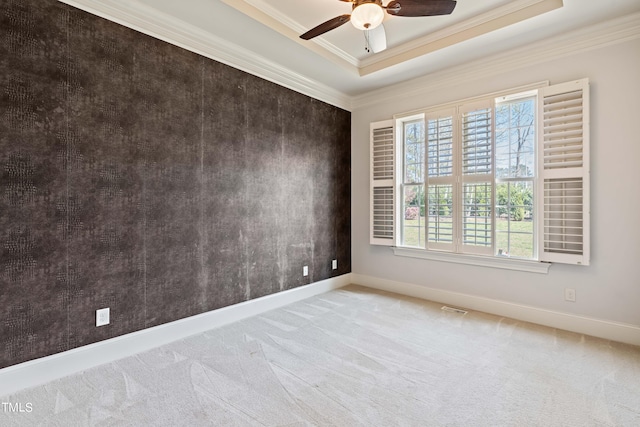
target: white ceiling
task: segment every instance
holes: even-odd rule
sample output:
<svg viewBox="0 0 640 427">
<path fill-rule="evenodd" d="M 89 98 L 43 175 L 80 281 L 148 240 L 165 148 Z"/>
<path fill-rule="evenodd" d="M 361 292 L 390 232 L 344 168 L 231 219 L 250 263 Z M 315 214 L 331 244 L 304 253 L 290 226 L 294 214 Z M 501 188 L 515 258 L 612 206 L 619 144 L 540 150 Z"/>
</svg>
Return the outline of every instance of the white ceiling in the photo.
<svg viewBox="0 0 640 427">
<path fill-rule="evenodd" d="M 205 54 L 211 50 L 223 52 L 227 62 L 268 78 L 279 69 L 296 79 L 295 87 L 323 87 L 341 96 L 355 97 L 380 88 L 476 60 L 613 19 L 640 13 L 640 0 L 459 0 L 453 13 L 448 16 L 414 18 L 387 16 L 384 22 L 389 48 L 382 53 L 368 54 L 364 51 L 364 36 L 349 23 L 310 41 L 299 40 L 299 34 L 333 17 L 350 12 L 351 4 L 336 0 L 60 0 L 164 39 L 179 39 L 177 44 Z"/>
</svg>

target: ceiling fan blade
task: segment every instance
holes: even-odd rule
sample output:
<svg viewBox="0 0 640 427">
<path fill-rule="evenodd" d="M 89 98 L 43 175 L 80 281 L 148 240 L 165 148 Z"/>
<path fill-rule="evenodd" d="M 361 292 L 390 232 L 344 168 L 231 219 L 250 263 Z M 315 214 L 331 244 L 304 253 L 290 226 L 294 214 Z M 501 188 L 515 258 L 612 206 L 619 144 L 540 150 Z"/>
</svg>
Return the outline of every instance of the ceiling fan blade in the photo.
<svg viewBox="0 0 640 427">
<path fill-rule="evenodd" d="M 386 7 L 387 13 L 396 16 L 414 17 L 425 16 L 447 15 L 452 13 L 457 3 L 455 0 L 395 0 L 388 3 Z"/>
<path fill-rule="evenodd" d="M 368 44 L 372 52 L 377 53 L 386 50 L 387 46 L 386 33 L 383 25 L 382 24 L 377 27 L 371 30 L 365 30 L 365 37 L 368 38 Z"/>
<path fill-rule="evenodd" d="M 327 21 L 317 26 L 303 34 L 299 37 L 305 40 L 308 40 L 315 37 L 325 33 L 338 27 L 344 24 L 350 20 L 350 14 L 345 14 Z"/>
</svg>

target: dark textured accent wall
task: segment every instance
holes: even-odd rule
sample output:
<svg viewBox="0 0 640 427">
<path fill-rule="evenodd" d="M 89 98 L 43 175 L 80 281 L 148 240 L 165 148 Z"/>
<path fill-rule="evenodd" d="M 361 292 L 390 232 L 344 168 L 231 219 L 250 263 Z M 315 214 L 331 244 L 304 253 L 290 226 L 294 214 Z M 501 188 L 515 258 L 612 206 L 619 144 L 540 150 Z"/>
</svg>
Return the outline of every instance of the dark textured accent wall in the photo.
<svg viewBox="0 0 640 427">
<path fill-rule="evenodd" d="M 0 0 L 0 368 L 349 272 L 350 268 L 350 113 L 185 50 L 52 0 Z M 111 307 L 111 325 L 95 328 L 95 309 Z M 309 277 L 302 277 L 302 265 L 309 265 Z M 331 259 L 338 259 L 338 270 L 331 270 Z"/>
</svg>

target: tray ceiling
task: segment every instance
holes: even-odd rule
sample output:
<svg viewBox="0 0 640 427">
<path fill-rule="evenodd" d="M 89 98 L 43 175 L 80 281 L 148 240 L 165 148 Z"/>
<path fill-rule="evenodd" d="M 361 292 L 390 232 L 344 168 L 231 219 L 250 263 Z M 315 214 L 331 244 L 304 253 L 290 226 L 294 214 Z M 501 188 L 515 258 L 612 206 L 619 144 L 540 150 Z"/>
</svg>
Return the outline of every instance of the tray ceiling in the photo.
<svg viewBox="0 0 640 427">
<path fill-rule="evenodd" d="M 319 37 L 302 43 L 307 48 L 337 62 L 345 61 L 360 75 L 366 75 L 450 46 L 553 10 L 563 6 L 562 0 L 488 0 L 482 1 L 458 0 L 455 10 L 451 15 L 422 17 L 399 17 L 386 14 L 383 22 L 387 38 L 387 50 L 375 54 L 366 52 L 364 33 L 351 25 L 346 24 Z M 302 2 L 298 0 L 221 0 L 225 3 L 297 42 L 300 34 L 331 18 L 351 12 L 351 4 L 335 0 L 309 0 Z"/>
</svg>

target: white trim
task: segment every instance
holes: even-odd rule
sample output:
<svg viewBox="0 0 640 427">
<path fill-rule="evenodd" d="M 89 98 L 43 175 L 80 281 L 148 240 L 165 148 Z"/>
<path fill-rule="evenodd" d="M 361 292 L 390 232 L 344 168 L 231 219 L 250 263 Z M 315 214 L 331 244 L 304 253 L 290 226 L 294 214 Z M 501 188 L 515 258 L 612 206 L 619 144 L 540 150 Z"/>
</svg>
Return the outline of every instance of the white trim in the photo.
<svg viewBox="0 0 640 427">
<path fill-rule="evenodd" d="M 377 278 L 353 273 L 351 282 L 363 286 L 460 307 L 551 327 L 619 342 L 635 345 L 640 345 L 640 325 L 634 325 L 582 316 L 513 303 L 460 293 L 426 287 L 418 285 Z"/>
<path fill-rule="evenodd" d="M 426 106 L 406 112 L 398 113 L 393 115 L 393 119 L 406 120 L 406 117 L 420 116 L 432 119 L 438 117 L 447 117 L 446 113 L 441 115 L 441 111 L 450 110 L 454 112 L 450 114 L 455 115 L 455 110 L 458 106 L 481 102 L 498 98 L 502 98 L 501 103 L 511 96 L 524 97 L 523 94 L 527 93 L 527 96 L 533 96 L 537 95 L 538 90 L 544 87 L 548 87 L 550 84 L 549 79 L 536 82 L 489 93 L 478 95 L 459 100 L 451 101 L 440 104 Z"/>
<path fill-rule="evenodd" d="M 221 0 L 222 2 L 248 16 L 278 32 L 282 35 L 318 54 L 344 67 L 350 71 L 356 73 L 360 64 L 359 60 L 353 56 L 329 42 L 323 37 L 316 37 L 311 40 L 306 41 L 301 41 L 299 35 L 305 32 L 309 29 L 280 11 L 263 0 L 246 0 L 242 1 L 234 0 Z"/>
<path fill-rule="evenodd" d="M 640 38 L 640 13 L 635 13 L 630 15 L 610 20 L 588 27 L 572 31 L 566 34 L 549 38 L 507 51 L 432 73 L 393 85 L 388 86 L 353 97 L 351 111 L 375 105 L 380 105 L 410 96 L 427 95 L 432 91 L 457 84 L 461 81 L 472 81 L 511 72 L 545 62 Z"/>
<path fill-rule="evenodd" d="M 135 1 L 126 2 L 110 0 L 57 0 L 61 2 L 164 41 L 254 75 L 287 88 L 347 110 L 351 109 L 351 97 L 331 87 L 292 71 L 266 58 L 201 29 Z"/>
<path fill-rule="evenodd" d="M 444 86 L 455 84 L 462 80 L 478 79 L 527 67 L 539 63 L 640 38 L 640 12 L 614 19 L 585 28 L 547 39 L 479 60 L 466 63 L 401 83 L 353 96 L 347 94 L 290 70 L 225 40 L 220 39 L 195 27 L 179 21 L 134 1 L 125 2 L 113 0 L 57 0 L 75 7 L 231 66 L 317 99 L 351 111 L 405 97 L 409 95 L 423 94 Z"/>
<path fill-rule="evenodd" d="M 453 24 L 443 29 L 393 47 L 379 54 L 360 59 L 346 52 L 322 37 L 317 37 L 303 44 L 308 49 L 330 60 L 347 63 L 352 71 L 362 76 L 376 72 L 440 49 L 457 44 L 478 36 L 537 16 L 563 6 L 562 0 L 513 0 L 508 3 Z M 263 0 L 221 0 L 230 6 L 296 42 L 300 42 L 299 35 L 308 29 L 275 8 Z"/>
<path fill-rule="evenodd" d="M 392 247 L 394 255 L 415 258 L 437 261 L 478 266 L 520 271 L 543 274 L 547 274 L 551 264 L 542 262 L 523 260 L 512 258 L 504 258 L 492 256 L 483 256 L 454 253 L 435 251 L 429 251 L 424 249 L 420 249 L 397 247 Z"/>
<path fill-rule="evenodd" d="M 0 370 L 0 397 L 23 389 L 33 387 L 66 376 L 139 353 L 196 334 L 272 310 L 320 294 L 351 284 L 351 273 L 285 291 L 175 321 L 45 357 L 5 368 Z"/>
<path fill-rule="evenodd" d="M 509 3 L 480 14 L 420 38 L 414 39 L 395 48 L 390 49 L 379 55 L 368 57 L 363 60 L 358 70 L 362 77 L 445 48 L 455 45 L 543 14 L 564 6 L 562 0 L 514 0 Z"/>
</svg>

